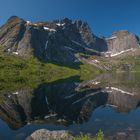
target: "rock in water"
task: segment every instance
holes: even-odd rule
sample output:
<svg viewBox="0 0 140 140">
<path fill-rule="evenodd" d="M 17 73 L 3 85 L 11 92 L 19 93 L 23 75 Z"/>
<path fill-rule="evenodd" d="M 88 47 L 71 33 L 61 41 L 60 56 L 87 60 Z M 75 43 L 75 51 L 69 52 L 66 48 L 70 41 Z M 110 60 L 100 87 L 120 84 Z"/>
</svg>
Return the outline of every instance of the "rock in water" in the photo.
<svg viewBox="0 0 140 140">
<path fill-rule="evenodd" d="M 55 131 L 50 131 L 45 129 L 41 129 L 39 130 L 38 130 L 34 132 L 28 137 L 27 136 L 26 140 L 72 140 L 72 136 L 69 134 L 68 133 L 68 132 L 63 130 Z"/>
</svg>

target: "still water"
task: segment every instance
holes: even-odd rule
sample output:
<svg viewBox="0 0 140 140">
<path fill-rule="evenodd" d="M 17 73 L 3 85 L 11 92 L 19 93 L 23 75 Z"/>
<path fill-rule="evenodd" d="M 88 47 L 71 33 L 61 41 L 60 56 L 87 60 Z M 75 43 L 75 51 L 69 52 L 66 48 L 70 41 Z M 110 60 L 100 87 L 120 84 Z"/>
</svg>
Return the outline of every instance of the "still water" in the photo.
<svg viewBox="0 0 140 140">
<path fill-rule="evenodd" d="M 140 74 L 132 73 L 121 73 L 119 74 L 107 74 L 99 76 L 94 79 L 87 81 L 80 81 L 80 77 L 77 76 L 68 78 L 68 79 L 56 81 L 51 83 L 43 83 L 39 85 L 34 89 L 26 87 L 20 88 L 15 91 L 10 92 L 5 90 L 1 92 L 0 111 L 0 140 L 23 140 L 34 131 L 38 129 L 45 128 L 51 130 L 70 130 L 75 134 L 79 134 L 80 132 L 87 133 L 94 135 L 100 129 L 104 132 L 105 138 L 109 140 L 118 139 L 138 139 L 140 135 Z"/>
</svg>

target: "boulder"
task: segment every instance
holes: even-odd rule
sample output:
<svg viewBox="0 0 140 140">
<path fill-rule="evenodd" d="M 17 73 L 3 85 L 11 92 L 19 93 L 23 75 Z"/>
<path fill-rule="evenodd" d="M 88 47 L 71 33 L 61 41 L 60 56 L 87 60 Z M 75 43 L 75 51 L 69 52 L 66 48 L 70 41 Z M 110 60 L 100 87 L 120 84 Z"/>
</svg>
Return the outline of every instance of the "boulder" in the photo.
<svg viewBox="0 0 140 140">
<path fill-rule="evenodd" d="M 72 140 L 73 137 L 69 134 L 68 133 L 68 132 L 63 130 L 55 131 L 50 131 L 46 129 L 41 129 L 39 130 L 38 130 L 34 132 L 28 137 L 27 136 L 26 140 Z"/>
</svg>

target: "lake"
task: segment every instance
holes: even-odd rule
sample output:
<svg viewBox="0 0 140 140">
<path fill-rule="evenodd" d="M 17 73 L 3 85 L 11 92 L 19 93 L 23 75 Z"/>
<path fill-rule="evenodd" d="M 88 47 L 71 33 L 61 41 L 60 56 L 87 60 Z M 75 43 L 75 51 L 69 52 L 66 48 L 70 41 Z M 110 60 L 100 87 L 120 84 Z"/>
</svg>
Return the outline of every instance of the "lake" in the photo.
<svg viewBox="0 0 140 140">
<path fill-rule="evenodd" d="M 50 83 L 43 83 L 39 85 L 35 88 L 25 87 L 21 88 L 21 87 L 14 91 L 2 90 L 0 97 L 1 97 L 0 104 L 0 140 L 23 140 L 34 131 L 38 129 L 45 128 L 51 130 L 67 130 L 72 131 L 75 135 L 81 132 L 90 134 L 95 135 L 100 128 L 104 132 L 105 138 L 110 140 L 117 139 L 138 139 L 140 135 L 140 74 L 136 73 L 120 73 L 118 74 L 107 74 L 101 75 L 95 78 L 88 81 L 81 81 L 79 76 L 71 77 L 66 79 L 60 80 Z"/>
</svg>

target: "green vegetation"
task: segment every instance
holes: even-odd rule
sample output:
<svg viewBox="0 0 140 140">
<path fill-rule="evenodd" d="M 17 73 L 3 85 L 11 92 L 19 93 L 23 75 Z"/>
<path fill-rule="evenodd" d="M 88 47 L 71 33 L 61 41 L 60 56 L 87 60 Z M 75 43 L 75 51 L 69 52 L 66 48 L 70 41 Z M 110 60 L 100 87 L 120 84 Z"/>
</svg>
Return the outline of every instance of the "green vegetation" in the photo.
<svg viewBox="0 0 140 140">
<path fill-rule="evenodd" d="M 81 65 L 80 66 L 80 79 L 83 80 L 88 80 L 92 78 L 94 78 L 98 75 L 104 72 L 100 70 L 92 65 L 85 63 Z"/>
<path fill-rule="evenodd" d="M 69 65 L 67 64 L 60 64 L 52 62 L 47 63 L 39 61 L 39 60 L 33 57 L 27 58 L 23 58 L 16 55 L 9 54 L 5 53 L 0 53 L 0 91 L 4 90 L 2 89 L 6 89 L 13 90 L 21 87 L 25 87 L 27 86 L 33 88 L 37 87 L 39 84 L 44 83 L 48 83 L 59 80 L 60 79 L 65 79 L 77 75 L 80 76 L 80 81 L 92 79 L 104 72 L 92 65 L 85 63 Z M 89 57 L 86 59 L 96 59 L 98 60 L 100 65 L 102 66 L 111 67 L 113 72 L 122 72 L 126 70 L 124 65 L 129 65 L 131 68 L 125 71 L 127 71 L 136 72 L 140 72 L 140 52 L 137 51 L 137 54 L 133 55 L 119 56 L 119 58 L 115 57 L 110 59 L 111 58 L 106 58 L 98 56 L 95 56 L 92 58 L 88 56 L 85 57 Z M 0 52 L 4 52 L 2 51 L 0 50 Z"/>
<path fill-rule="evenodd" d="M 22 87 L 28 85 L 28 87 L 34 88 L 35 87 L 41 83 L 45 82 L 46 83 L 47 83 L 59 80 L 60 79 L 64 79 L 77 75 L 81 76 L 81 80 L 85 80 L 90 78 L 100 73 L 100 71 L 96 68 L 90 65 L 86 64 L 80 64 L 79 68 L 72 66 L 74 67 L 69 66 L 52 63 L 46 63 L 42 62 L 37 59 L 32 57 L 28 58 L 24 58 L 14 55 L 8 55 L 4 53 L 0 54 L 0 91 L 2 91 L 4 89 L 14 90 L 14 89 Z"/>
<path fill-rule="evenodd" d="M 99 132 L 95 135 L 97 136 L 93 137 L 89 135 L 85 134 L 87 135 L 81 134 L 81 135 L 74 138 L 73 140 L 104 140 L 104 135 L 102 131 L 100 129 Z"/>
<path fill-rule="evenodd" d="M 94 60 L 98 60 L 98 62 L 99 60 L 98 65 L 104 68 L 106 67 L 107 68 L 111 70 L 111 72 L 127 72 L 125 71 L 134 72 L 140 72 L 140 49 L 138 49 L 134 52 L 130 52 L 126 54 L 117 56 L 115 57 L 107 58 L 99 56 L 93 56 L 88 59 L 91 60 L 89 59 Z"/>
<path fill-rule="evenodd" d="M 140 72 L 140 56 L 138 55 L 139 56 L 128 55 L 127 56 L 123 56 L 118 58 L 117 57 L 112 59 L 112 60 L 109 61 L 112 66 L 114 72 L 115 71 L 120 72 L 127 71 L 136 72 Z"/>
</svg>

